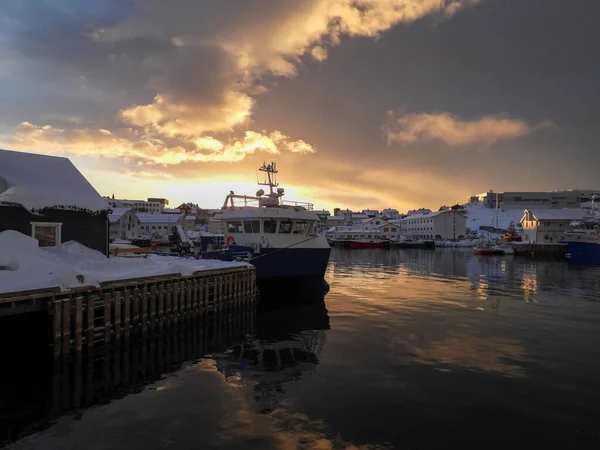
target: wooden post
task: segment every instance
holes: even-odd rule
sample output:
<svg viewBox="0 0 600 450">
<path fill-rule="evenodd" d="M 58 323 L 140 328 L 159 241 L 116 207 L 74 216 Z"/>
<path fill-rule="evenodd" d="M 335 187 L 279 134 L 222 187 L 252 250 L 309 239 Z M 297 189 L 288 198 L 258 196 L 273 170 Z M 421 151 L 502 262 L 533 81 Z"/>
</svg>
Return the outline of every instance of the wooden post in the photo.
<svg viewBox="0 0 600 450">
<path fill-rule="evenodd" d="M 149 315 L 149 319 L 151 331 L 156 329 L 156 313 L 157 293 L 157 289 L 156 285 L 152 285 L 150 289 L 150 298 Z"/>
<path fill-rule="evenodd" d="M 202 278 L 203 282 L 204 293 L 203 298 L 203 314 L 207 314 L 209 306 L 209 293 L 210 295 L 209 286 L 209 281 L 208 277 L 204 277 Z"/>
<path fill-rule="evenodd" d="M 74 315 L 75 323 L 74 351 L 78 353 L 82 351 L 82 344 L 83 322 L 83 303 L 84 297 L 80 295 L 80 296 L 75 297 L 75 311 Z"/>
<path fill-rule="evenodd" d="M 133 291 L 132 301 L 133 305 L 133 326 L 132 330 L 135 334 L 139 331 L 140 319 L 140 289 L 136 287 Z"/>
<path fill-rule="evenodd" d="M 71 298 L 69 297 L 63 301 L 62 311 L 63 315 L 62 321 L 63 335 L 63 351 L 62 349 L 63 356 L 68 356 L 70 352 L 70 330 L 71 302 Z"/>
<path fill-rule="evenodd" d="M 116 342 L 120 342 L 122 330 L 121 323 L 121 319 L 122 299 L 121 301 L 122 293 L 120 292 L 115 292 L 114 303 L 114 337 Z"/>
<path fill-rule="evenodd" d="M 165 303 L 166 325 L 169 327 L 172 321 L 172 310 L 171 303 L 173 291 L 172 284 L 170 281 L 166 286 L 166 293 L 165 291 L 166 296 Z"/>
<path fill-rule="evenodd" d="M 194 278 L 192 282 L 192 309 L 193 313 L 192 317 L 195 318 L 199 316 L 199 303 L 200 287 L 200 283 L 198 279 L 199 278 Z"/>
<path fill-rule="evenodd" d="M 53 318 L 54 354 L 55 357 L 60 357 L 62 353 L 62 302 L 59 300 L 53 300 L 52 307 L 53 305 Z"/>
<path fill-rule="evenodd" d="M 127 288 L 124 292 L 124 312 L 123 325 L 125 337 L 125 341 L 128 342 L 130 335 L 130 328 L 131 306 L 131 293 Z"/>
<path fill-rule="evenodd" d="M 194 281 L 189 279 L 188 279 L 184 282 L 185 284 L 186 302 L 186 318 L 189 323 L 189 320 L 192 315 L 192 307 L 193 309 L 192 303 L 193 285 Z"/>
<path fill-rule="evenodd" d="M 112 307 L 111 294 L 106 292 L 104 295 L 104 344 L 106 345 L 110 343 L 111 335 L 111 311 Z"/>
<path fill-rule="evenodd" d="M 86 345 L 88 348 L 92 348 L 94 344 L 94 325 L 95 303 L 95 297 L 88 294 L 86 300 Z"/>
<path fill-rule="evenodd" d="M 159 292 L 158 293 L 158 309 L 157 313 L 158 325 L 159 329 L 162 330 L 164 326 L 164 306 L 165 292 L 165 288 L 164 283 L 161 283 L 158 287 Z"/>
<path fill-rule="evenodd" d="M 147 336 L 147 330 L 148 326 L 147 322 L 148 312 L 148 290 L 146 286 L 144 286 L 141 292 L 141 316 L 142 338 L 145 340 Z"/>
</svg>

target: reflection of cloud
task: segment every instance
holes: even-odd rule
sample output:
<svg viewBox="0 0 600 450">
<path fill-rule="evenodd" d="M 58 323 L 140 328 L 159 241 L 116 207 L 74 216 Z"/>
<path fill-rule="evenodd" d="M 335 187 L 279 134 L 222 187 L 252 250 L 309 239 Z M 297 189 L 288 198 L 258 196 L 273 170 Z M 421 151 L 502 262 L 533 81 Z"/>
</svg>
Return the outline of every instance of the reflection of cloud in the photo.
<svg viewBox="0 0 600 450">
<path fill-rule="evenodd" d="M 490 145 L 503 140 L 514 139 L 528 135 L 538 129 L 547 127 L 551 123 L 545 122 L 536 126 L 532 126 L 523 121 L 502 117 L 485 116 L 474 120 L 462 120 L 446 112 L 438 113 L 428 113 L 406 114 L 397 116 L 389 110 L 386 114 L 386 123 L 384 127 L 388 143 L 410 144 L 438 140 L 455 147 L 460 147 L 478 144 L 483 145 Z"/>
<path fill-rule="evenodd" d="M 522 367 L 513 365 L 502 359 L 513 360 L 518 359 L 524 351 L 516 340 L 498 337 L 484 337 L 461 335 L 455 335 L 438 341 L 433 341 L 425 347 L 412 347 L 411 352 L 417 355 L 419 362 L 434 365 L 452 365 L 481 370 L 500 373 L 511 376 L 523 376 Z"/>
</svg>

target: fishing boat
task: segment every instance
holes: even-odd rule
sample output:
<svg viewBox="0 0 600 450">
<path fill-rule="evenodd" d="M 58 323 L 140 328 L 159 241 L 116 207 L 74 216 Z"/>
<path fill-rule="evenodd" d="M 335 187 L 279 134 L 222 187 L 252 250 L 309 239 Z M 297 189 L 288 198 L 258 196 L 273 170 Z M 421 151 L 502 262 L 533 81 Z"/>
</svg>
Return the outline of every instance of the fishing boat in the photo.
<svg viewBox="0 0 600 450">
<path fill-rule="evenodd" d="M 521 242 L 522 240 L 522 236 L 517 233 L 516 230 L 515 226 L 513 222 L 511 222 L 507 230 L 501 237 L 501 242 L 503 243 L 516 242 Z"/>
<path fill-rule="evenodd" d="M 561 241 L 567 244 L 568 248 L 568 255 L 570 260 L 575 263 L 590 264 L 600 264 L 600 217 L 594 217 L 588 220 L 573 222 L 570 229 L 566 231 Z"/>
<path fill-rule="evenodd" d="M 477 243 L 477 244 L 474 248 L 474 253 L 478 255 L 492 255 L 494 254 L 494 250 L 492 244 L 488 241 L 482 240 Z"/>
<path fill-rule="evenodd" d="M 218 255 L 218 259 L 233 259 L 241 256 L 256 267 L 257 285 L 261 291 L 276 285 L 287 287 L 292 280 L 307 283 L 311 281 L 323 282 L 331 250 L 325 236 L 316 234 L 316 224 L 319 219 L 313 211 L 313 205 L 305 202 L 287 202 L 282 199 L 285 192 L 278 184 L 276 178 L 277 173 L 276 162 L 268 164 L 264 163 L 258 170 L 264 174 L 264 181 L 258 184 L 269 187 L 269 192 L 259 189 L 255 196 L 239 195 L 232 191 L 227 195 L 221 211 L 215 218 L 222 222 L 226 247 Z"/>
<path fill-rule="evenodd" d="M 408 236 L 398 235 L 390 241 L 390 245 L 395 248 L 401 248 L 405 249 L 412 248 L 435 248 L 435 242 L 431 240 L 414 239 Z"/>
</svg>

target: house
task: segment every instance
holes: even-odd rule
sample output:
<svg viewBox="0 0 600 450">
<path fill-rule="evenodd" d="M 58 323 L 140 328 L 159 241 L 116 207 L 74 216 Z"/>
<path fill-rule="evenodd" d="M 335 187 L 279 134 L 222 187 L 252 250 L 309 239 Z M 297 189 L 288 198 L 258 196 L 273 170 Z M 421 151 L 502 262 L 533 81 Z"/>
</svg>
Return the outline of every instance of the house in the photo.
<svg viewBox="0 0 600 450">
<path fill-rule="evenodd" d="M 340 215 L 335 215 L 327 218 L 326 227 L 326 229 L 333 227 L 340 226 L 344 225 L 346 221 L 345 217 Z"/>
<path fill-rule="evenodd" d="M 162 241 L 167 241 L 172 227 L 178 225 L 183 225 L 183 215 L 169 214 L 147 214 L 141 213 L 137 215 L 139 221 L 140 235 L 148 236 L 155 240 Z"/>
<path fill-rule="evenodd" d="M 122 208 L 113 208 L 108 216 L 109 222 L 109 239 L 111 242 L 117 239 L 124 239 L 129 240 L 138 238 L 140 230 L 140 223 L 135 211 L 131 208 L 124 207 Z"/>
<path fill-rule="evenodd" d="M 401 227 L 400 234 L 417 239 L 440 239 L 444 240 L 457 239 L 464 239 L 466 235 L 466 224 L 467 218 L 461 211 L 447 210 L 446 211 L 430 212 L 424 212 L 420 214 L 413 213 L 398 221 Z"/>
<path fill-rule="evenodd" d="M 111 208 L 130 208 L 137 213 L 153 213 L 158 214 L 162 213 L 165 208 L 169 203 L 167 199 L 161 198 L 148 198 L 148 200 L 137 200 L 117 199 L 113 196 L 111 197 L 104 197 L 105 200 Z"/>
<path fill-rule="evenodd" d="M 402 218 L 402 216 L 397 209 L 391 208 L 386 208 L 381 211 L 381 216 L 388 219 L 398 219 Z"/>
<path fill-rule="evenodd" d="M 182 221 L 182 223 L 184 230 L 189 231 L 194 231 L 196 226 L 196 216 L 194 215 L 184 215 Z"/>
<path fill-rule="evenodd" d="M 575 220 L 583 219 L 590 216 L 590 211 L 578 208 L 564 208 L 562 209 L 545 209 L 525 210 L 522 218 L 520 222 L 523 230 L 523 242 L 542 244 L 547 243 L 558 243 L 571 222 Z"/>
<path fill-rule="evenodd" d="M 370 218 L 374 217 L 378 217 L 380 214 L 378 210 L 366 209 L 367 210 L 363 210 L 362 213 L 363 214 Z"/>
<path fill-rule="evenodd" d="M 108 238 L 109 228 L 107 219 L 109 207 L 105 201 L 71 162 L 67 158 L 13 151 L 0 150 L 0 231 L 13 230 L 36 238 L 41 246 L 56 246 L 67 241 L 75 241 L 108 255 Z"/>
<path fill-rule="evenodd" d="M 375 217 L 365 221 L 357 227 L 358 228 L 373 232 L 378 235 L 385 237 L 385 239 L 390 239 L 394 236 L 399 235 L 399 228 L 395 225 L 390 223 L 385 220 L 380 218 Z"/>
</svg>

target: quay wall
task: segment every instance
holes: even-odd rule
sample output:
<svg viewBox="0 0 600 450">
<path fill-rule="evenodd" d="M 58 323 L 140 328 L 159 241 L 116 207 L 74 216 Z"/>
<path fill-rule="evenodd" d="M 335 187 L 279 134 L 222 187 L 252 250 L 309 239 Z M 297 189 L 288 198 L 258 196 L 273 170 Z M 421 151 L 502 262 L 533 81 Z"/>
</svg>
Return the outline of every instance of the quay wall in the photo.
<svg viewBox="0 0 600 450">
<path fill-rule="evenodd" d="M 511 244 L 515 252 L 515 256 L 540 257 L 544 257 L 564 259 L 568 251 L 568 246 L 565 244 L 542 244 L 521 243 L 517 244 Z"/>
</svg>

